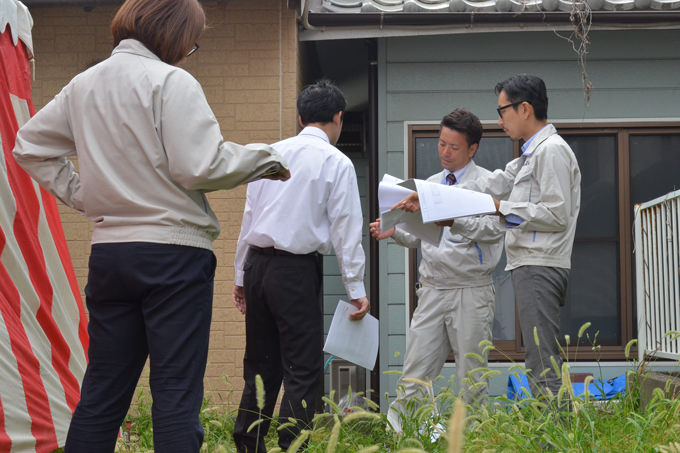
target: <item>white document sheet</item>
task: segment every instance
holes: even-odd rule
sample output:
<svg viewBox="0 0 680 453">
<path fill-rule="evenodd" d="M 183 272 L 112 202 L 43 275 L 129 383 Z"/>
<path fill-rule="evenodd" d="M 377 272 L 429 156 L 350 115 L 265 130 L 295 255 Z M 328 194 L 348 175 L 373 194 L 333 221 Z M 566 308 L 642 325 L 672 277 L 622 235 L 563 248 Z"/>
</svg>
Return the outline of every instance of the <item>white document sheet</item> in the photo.
<svg viewBox="0 0 680 453">
<path fill-rule="evenodd" d="M 340 299 L 336 308 L 329 330 L 323 350 L 328 353 L 371 370 L 374 368 L 377 356 L 379 343 L 379 323 L 377 319 L 368 313 L 359 321 L 350 321 L 349 314 L 356 311 L 356 307 Z"/>
<path fill-rule="evenodd" d="M 418 192 L 422 220 L 425 224 L 438 221 L 474 215 L 490 214 L 496 211 L 493 199 L 490 195 L 470 190 L 417 179 L 410 179 L 399 184 L 404 187 Z"/>
<path fill-rule="evenodd" d="M 399 185 L 405 181 L 387 174 L 385 174 L 379 184 L 378 193 L 379 209 L 381 213 L 390 210 L 391 207 L 400 201 L 413 191 L 412 189 L 406 188 Z"/>
<path fill-rule="evenodd" d="M 398 226 L 405 231 L 413 235 L 434 245 L 439 245 L 442 233 L 442 229 L 436 225 L 432 224 L 424 224 L 420 212 L 415 213 L 411 213 L 401 210 L 390 211 L 391 207 L 400 201 L 414 190 L 400 186 L 404 181 L 386 173 L 379 185 L 378 193 L 379 205 L 379 209 L 381 213 L 381 229 L 384 231 L 394 226 Z"/>
</svg>

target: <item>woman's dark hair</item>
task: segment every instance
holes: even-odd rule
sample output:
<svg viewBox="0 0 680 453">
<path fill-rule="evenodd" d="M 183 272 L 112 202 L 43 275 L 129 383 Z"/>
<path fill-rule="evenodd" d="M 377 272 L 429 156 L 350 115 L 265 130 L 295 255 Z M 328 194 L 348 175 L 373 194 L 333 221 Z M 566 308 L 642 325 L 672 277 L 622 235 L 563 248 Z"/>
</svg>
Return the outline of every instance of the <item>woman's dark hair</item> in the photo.
<svg viewBox="0 0 680 453">
<path fill-rule="evenodd" d="M 335 114 L 339 112 L 344 112 L 346 107 L 346 100 L 341 90 L 330 81 L 324 79 L 306 87 L 299 95 L 297 101 L 297 110 L 303 124 L 318 123 L 327 123 L 332 121 Z"/>
<path fill-rule="evenodd" d="M 468 145 L 479 144 L 483 133 L 483 127 L 478 117 L 471 112 L 465 109 L 457 109 L 444 117 L 440 123 L 440 127 L 445 127 L 456 131 L 460 133 L 465 134 Z"/>
<path fill-rule="evenodd" d="M 112 22 L 111 28 L 115 48 L 122 40 L 132 38 L 141 42 L 164 62 L 174 65 L 183 59 L 198 39 L 205 28 L 205 15 L 203 9 L 197 0 L 126 0 L 117 12 Z"/>
<path fill-rule="evenodd" d="M 543 80 L 536 76 L 524 74 L 520 74 L 512 77 L 496 85 L 495 90 L 497 96 L 503 91 L 508 99 L 511 103 L 517 103 L 525 101 L 532 105 L 534 110 L 535 115 L 538 120 L 547 120 L 548 100 L 546 87 Z M 517 106 L 512 107 L 516 110 Z"/>
</svg>

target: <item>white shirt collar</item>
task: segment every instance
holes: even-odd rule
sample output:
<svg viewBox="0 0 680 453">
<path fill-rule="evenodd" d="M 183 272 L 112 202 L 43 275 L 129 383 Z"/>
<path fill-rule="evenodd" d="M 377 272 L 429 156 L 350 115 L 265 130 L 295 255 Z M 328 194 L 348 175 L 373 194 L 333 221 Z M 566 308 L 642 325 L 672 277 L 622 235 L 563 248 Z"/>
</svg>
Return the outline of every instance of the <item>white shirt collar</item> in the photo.
<svg viewBox="0 0 680 453">
<path fill-rule="evenodd" d="M 332 142 L 328 139 L 328 136 L 323 130 L 313 126 L 308 126 L 303 129 L 302 129 L 298 135 L 310 135 L 313 137 L 317 137 L 323 140 L 328 143 Z"/>
<path fill-rule="evenodd" d="M 327 142 L 327 143 L 331 143 L 327 135 L 322 129 L 312 126 L 307 126 L 297 135 L 308 135 L 320 138 Z"/>
</svg>

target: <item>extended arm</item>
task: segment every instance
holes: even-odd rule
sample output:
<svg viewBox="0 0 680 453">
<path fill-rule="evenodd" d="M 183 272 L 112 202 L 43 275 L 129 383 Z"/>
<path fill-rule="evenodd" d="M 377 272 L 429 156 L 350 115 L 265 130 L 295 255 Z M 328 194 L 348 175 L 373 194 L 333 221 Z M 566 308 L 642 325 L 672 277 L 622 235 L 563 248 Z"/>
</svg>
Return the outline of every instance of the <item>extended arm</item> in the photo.
<svg viewBox="0 0 680 453">
<path fill-rule="evenodd" d="M 464 217 L 456 219 L 451 228 L 451 232 L 460 234 L 471 241 L 482 243 L 493 243 L 504 237 L 505 229 L 497 216 L 489 215 L 484 216 Z"/>
<path fill-rule="evenodd" d="M 184 71 L 177 71 L 172 73 L 164 87 L 161 112 L 161 132 L 172 178 L 188 190 L 200 190 L 207 191 L 232 188 L 257 179 L 269 173 L 270 177 L 285 179 L 287 166 L 283 158 L 269 145 L 261 144 L 252 144 L 244 146 L 223 140 L 219 125 L 210 108 L 199 83 Z"/>
<path fill-rule="evenodd" d="M 504 170 L 497 169 L 490 174 L 471 180 L 465 181 L 457 185 L 456 187 L 468 189 L 489 194 L 495 199 L 500 200 L 506 199 L 512 190 L 516 175 L 524 161 L 522 157 L 508 163 Z"/>
<path fill-rule="evenodd" d="M 559 149 L 552 149 L 548 152 L 543 152 L 535 156 L 535 165 L 533 173 L 533 178 L 538 187 L 539 198 L 535 201 L 501 201 L 499 211 L 506 216 L 513 214 L 522 219 L 522 223 L 517 228 L 543 232 L 555 232 L 564 231 L 569 223 L 569 216 L 572 191 L 571 183 L 572 175 L 572 167 L 567 153 Z"/>
</svg>

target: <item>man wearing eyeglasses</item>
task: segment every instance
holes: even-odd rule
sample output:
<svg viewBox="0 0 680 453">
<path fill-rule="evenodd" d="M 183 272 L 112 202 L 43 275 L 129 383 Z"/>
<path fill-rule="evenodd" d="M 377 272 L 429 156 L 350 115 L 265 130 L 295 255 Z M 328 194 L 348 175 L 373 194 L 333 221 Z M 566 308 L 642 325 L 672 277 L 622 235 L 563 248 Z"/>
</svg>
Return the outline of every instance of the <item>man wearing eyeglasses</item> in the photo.
<svg viewBox="0 0 680 453">
<path fill-rule="evenodd" d="M 511 274 L 522 334 L 526 352 L 525 358 L 531 390 L 534 396 L 557 394 L 561 383 L 554 367 L 561 368 L 562 361 L 557 339 L 559 332 L 559 308 L 565 303 L 573 244 L 580 204 L 580 170 L 573 151 L 547 120 L 548 97 L 544 82 L 539 77 L 522 74 L 498 83 L 495 88 L 498 99 L 499 124 L 510 138 L 524 141 L 521 156 L 507 164 L 505 170 L 496 170 L 492 175 L 464 183 L 459 186 L 492 194 L 501 223 L 507 228 L 505 241 L 507 260 L 507 268 Z M 419 210 L 418 194 L 412 194 L 395 207 L 411 211 Z M 466 236 L 473 232 L 466 231 L 464 222 L 452 222 L 450 231 Z"/>
</svg>

